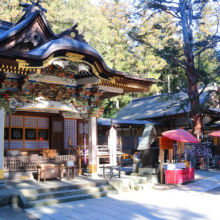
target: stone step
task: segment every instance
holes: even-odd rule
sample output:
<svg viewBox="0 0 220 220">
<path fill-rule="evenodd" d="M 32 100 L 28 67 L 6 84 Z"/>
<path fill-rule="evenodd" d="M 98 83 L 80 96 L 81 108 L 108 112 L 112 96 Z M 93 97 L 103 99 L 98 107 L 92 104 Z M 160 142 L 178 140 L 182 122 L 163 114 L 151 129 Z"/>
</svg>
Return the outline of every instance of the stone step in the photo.
<svg viewBox="0 0 220 220">
<path fill-rule="evenodd" d="M 47 193 L 60 191 L 69 190 L 80 189 L 84 189 L 89 187 L 93 187 L 102 186 L 106 185 L 106 183 L 100 182 L 90 182 L 88 183 L 80 183 L 67 186 L 57 187 L 48 187 L 36 189 L 30 190 L 22 190 L 22 194 L 25 196 L 28 196 L 43 193 Z"/>
<path fill-rule="evenodd" d="M 114 195 L 118 193 L 117 191 L 113 190 L 106 190 L 108 191 L 97 192 L 93 193 L 81 194 L 69 196 L 60 197 L 47 199 L 32 201 L 27 202 L 24 206 L 23 208 L 28 208 L 42 206 L 49 205 L 66 202 L 81 200 L 95 198 L 105 196 Z"/>
<path fill-rule="evenodd" d="M 93 193 L 98 192 L 110 190 L 112 189 L 112 186 L 108 185 L 103 185 L 105 186 L 89 187 L 82 189 L 63 190 L 61 190 L 52 192 L 48 192 L 35 194 L 32 194 L 28 196 L 26 195 L 25 197 L 27 201 L 33 201 L 46 199 L 53 198 L 69 196 L 83 194 Z"/>
<path fill-rule="evenodd" d="M 0 180 L 0 187 L 3 186 L 1 187 L 5 186 L 5 184 L 4 180 Z"/>
</svg>

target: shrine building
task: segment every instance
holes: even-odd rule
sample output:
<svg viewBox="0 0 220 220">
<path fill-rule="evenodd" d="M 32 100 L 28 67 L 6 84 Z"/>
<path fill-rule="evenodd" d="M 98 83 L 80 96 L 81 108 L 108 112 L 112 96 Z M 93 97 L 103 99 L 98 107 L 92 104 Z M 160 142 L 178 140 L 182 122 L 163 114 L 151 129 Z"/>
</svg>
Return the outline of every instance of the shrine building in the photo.
<svg viewBox="0 0 220 220">
<path fill-rule="evenodd" d="M 107 66 L 99 53 L 87 43 L 77 29 L 78 23 L 57 35 L 51 29 L 46 19 L 46 9 L 42 8 L 40 4 L 36 3 L 31 4 L 19 3 L 27 10 L 16 24 L 0 20 L 0 179 L 4 179 L 4 156 L 8 156 L 8 152 L 21 151 L 21 155 L 40 154 L 45 149 L 55 149 L 59 155 L 63 155 L 68 153 L 69 137 L 73 146 L 83 146 L 83 118 L 88 119 L 84 127 L 87 137 L 87 141 L 89 148 L 89 173 L 97 173 L 97 118 L 101 116 L 103 112 L 103 108 L 101 102 L 104 99 L 131 92 L 149 92 L 151 85 L 155 83 L 156 79 L 147 79 L 130 76 L 128 74 L 111 69 Z"/>
</svg>

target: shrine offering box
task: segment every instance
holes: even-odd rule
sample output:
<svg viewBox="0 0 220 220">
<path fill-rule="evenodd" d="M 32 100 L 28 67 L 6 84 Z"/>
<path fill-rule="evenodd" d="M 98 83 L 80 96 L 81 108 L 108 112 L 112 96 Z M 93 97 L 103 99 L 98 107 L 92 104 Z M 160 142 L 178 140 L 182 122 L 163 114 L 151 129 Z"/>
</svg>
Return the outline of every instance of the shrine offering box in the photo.
<svg viewBox="0 0 220 220">
<path fill-rule="evenodd" d="M 166 184 L 178 184 L 190 181 L 193 181 L 194 179 L 194 168 L 187 168 L 189 169 L 185 168 L 187 169 L 177 170 L 165 170 L 165 176 Z"/>
<path fill-rule="evenodd" d="M 53 179 L 60 178 L 60 181 L 63 177 L 63 166 L 59 165 L 51 164 L 37 164 L 37 171 L 38 177 L 38 181 L 40 181 L 40 179 L 44 179 L 44 181 L 47 179 Z"/>
</svg>

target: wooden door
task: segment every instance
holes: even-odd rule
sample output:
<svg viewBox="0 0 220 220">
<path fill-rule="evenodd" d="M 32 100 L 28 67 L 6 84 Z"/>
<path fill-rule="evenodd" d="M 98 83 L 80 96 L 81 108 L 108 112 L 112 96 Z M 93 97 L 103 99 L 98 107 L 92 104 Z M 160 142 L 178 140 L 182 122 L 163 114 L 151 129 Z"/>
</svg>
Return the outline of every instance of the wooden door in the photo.
<svg viewBox="0 0 220 220">
<path fill-rule="evenodd" d="M 51 116 L 51 130 L 50 128 L 51 134 L 51 149 L 55 149 L 59 152 L 63 151 L 64 149 L 64 118 L 62 117 L 57 117 Z"/>
</svg>

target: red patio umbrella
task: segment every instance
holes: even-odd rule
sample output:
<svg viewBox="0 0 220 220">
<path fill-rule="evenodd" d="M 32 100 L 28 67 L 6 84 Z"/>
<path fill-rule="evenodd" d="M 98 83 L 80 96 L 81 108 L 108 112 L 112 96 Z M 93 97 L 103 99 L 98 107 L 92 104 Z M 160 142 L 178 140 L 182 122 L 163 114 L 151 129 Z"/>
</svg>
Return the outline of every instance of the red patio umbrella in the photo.
<svg viewBox="0 0 220 220">
<path fill-rule="evenodd" d="M 215 131 L 209 134 L 211 136 L 216 137 L 220 137 L 220 129 L 219 131 Z"/>
<path fill-rule="evenodd" d="M 162 133 L 162 135 L 170 139 L 175 140 L 180 142 L 195 143 L 199 143 L 199 140 L 198 140 L 191 134 L 190 133 L 183 129 L 178 129 L 174 130 L 168 131 Z"/>
</svg>

